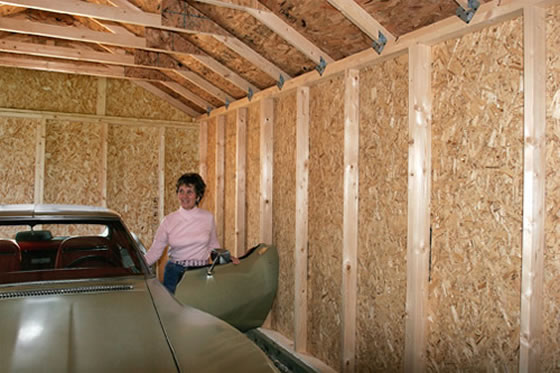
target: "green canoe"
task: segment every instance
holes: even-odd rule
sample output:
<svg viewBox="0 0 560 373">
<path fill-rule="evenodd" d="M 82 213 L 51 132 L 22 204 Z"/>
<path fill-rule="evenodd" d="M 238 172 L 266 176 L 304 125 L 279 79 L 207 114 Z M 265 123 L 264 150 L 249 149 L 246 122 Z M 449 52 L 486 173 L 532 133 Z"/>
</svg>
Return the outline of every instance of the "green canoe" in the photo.
<svg viewBox="0 0 560 373">
<path fill-rule="evenodd" d="M 243 332 L 261 326 L 272 306 L 278 285 L 279 262 L 277 248 L 272 245 L 260 244 L 250 250 L 247 254 L 240 258 L 240 264 L 229 263 L 216 265 L 212 270 L 210 266 L 187 271 L 177 286 L 175 296 L 181 303 L 194 307 L 211 314 L 227 322 Z"/>
</svg>

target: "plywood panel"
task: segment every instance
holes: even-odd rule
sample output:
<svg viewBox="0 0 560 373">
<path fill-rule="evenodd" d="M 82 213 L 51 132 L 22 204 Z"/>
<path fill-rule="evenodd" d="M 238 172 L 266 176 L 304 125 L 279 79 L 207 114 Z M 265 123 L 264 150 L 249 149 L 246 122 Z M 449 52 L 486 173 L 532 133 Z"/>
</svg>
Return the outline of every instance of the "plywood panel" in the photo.
<svg viewBox="0 0 560 373">
<path fill-rule="evenodd" d="M 517 371 L 518 362 L 520 314 L 521 236 L 522 222 L 523 114 L 522 74 L 523 68 L 522 21 L 517 19 L 436 46 L 433 50 L 433 83 L 434 99 L 432 137 L 433 141 L 432 162 L 432 269 L 429 298 L 430 306 L 429 320 L 431 329 L 428 339 L 428 367 L 432 370 L 460 370 L 481 371 L 486 370 Z"/>
<path fill-rule="evenodd" d="M 236 173 L 236 111 L 231 111 L 226 115 L 225 134 L 225 169 L 224 178 L 225 182 L 224 215 L 224 247 L 234 254 L 236 234 L 235 236 L 235 229 Z"/>
<path fill-rule="evenodd" d="M 97 84 L 97 78 L 76 75 L 35 71 L 30 70 L 0 67 L 0 107 L 75 113 L 95 114 L 96 110 Z"/>
<path fill-rule="evenodd" d="M 102 148 L 103 144 L 102 131 L 102 125 L 98 124 L 48 120 L 46 126 L 45 156 L 44 203 L 53 203 L 76 204 L 102 206 L 103 200 L 102 184 L 101 179 L 103 175 Z"/>
<path fill-rule="evenodd" d="M 165 135 L 165 203 L 164 214 L 166 215 L 178 209 L 178 205 L 176 191 L 176 182 L 181 175 L 188 172 L 198 172 L 199 160 L 198 154 L 199 138 L 198 130 L 194 129 L 170 128 L 165 128 Z"/>
<path fill-rule="evenodd" d="M 108 207 L 119 212 L 130 229 L 137 234 L 145 245 L 149 248 L 159 224 L 158 213 L 159 196 L 158 187 L 158 162 L 159 128 L 152 128 L 134 127 L 111 125 L 109 129 L 108 145 L 107 200 Z"/>
<path fill-rule="evenodd" d="M 547 126 L 546 135 L 547 139 L 546 152 L 546 189 L 545 194 L 546 202 L 545 231 L 543 309 L 543 345 L 541 367 L 542 371 L 551 371 L 558 370 L 560 363 L 558 352 L 560 343 L 560 284 L 558 280 L 560 276 L 560 174 L 557 167 L 560 163 L 560 27 L 560 5 L 547 10 L 547 69 L 548 73 L 547 88 Z"/>
<path fill-rule="evenodd" d="M 190 121 L 191 119 L 188 115 L 177 109 L 149 92 L 127 80 L 107 79 L 107 94 L 106 115 L 111 116 L 119 116 L 156 119 L 164 119 L 182 121 Z"/>
<path fill-rule="evenodd" d="M 407 223 L 408 108 L 408 57 L 404 55 L 397 58 L 366 69 L 360 72 L 360 154 L 359 158 L 360 176 L 359 215 L 357 323 L 357 343 L 356 372 L 378 372 L 402 371 L 404 352 L 406 283 Z"/>
<path fill-rule="evenodd" d="M 340 76 L 322 82 L 310 90 L 310 131 L 309 196 L 309 280 L 308 303 L 308 351 L 312 354 L 332 367 L 339 367 L 341 358 L 340 334 L 341 297 L 340 292 L 342 284 L 341 271 L 342 249 L 344 142 L 344 82 Z"/>
<path fill-rule="evenodd" d="M 275 121 L 274 128 L 273 201 L 273 244 L 277 246 L 280 260 L 279 285 L 272 313 L 272 328 L 294 341 L 294 266 L 295 235 L 296 181 L 295 175 L 296 165 L 296 116 L 297 112 L 295 91 L 292 94 L 280 97 L 276 102 L 274 115 Z"/>
<path fill-rule="evenodd" d="M 247 141 L 247 154 L 248 154 L 246 167 L 247 189 L 246 199 L 247 209 L 247 247 L 250 248 L 260 243 L 260 151 L 260 104 L 259 102 L 249 105 L 248 110 Z"/>
<path fill-rule="evenodd" d="M 215 204 L 216 170 L 216 117 L 215 117 L 208 120 L 207 129 L 207 177 L 205 181 L 207 187 L 205 195 L 200 206 L 214 214 Z"/>
<path fill-rule="evenodd" d="M 0 159 L 0 204 L 27 203 L 33 203 L 34 199 L 34 193 L 36 136 L 37 126 L 40 121 L 25 119 L 0 118 L 0 148 L 2 152 Z"/>
</svg>

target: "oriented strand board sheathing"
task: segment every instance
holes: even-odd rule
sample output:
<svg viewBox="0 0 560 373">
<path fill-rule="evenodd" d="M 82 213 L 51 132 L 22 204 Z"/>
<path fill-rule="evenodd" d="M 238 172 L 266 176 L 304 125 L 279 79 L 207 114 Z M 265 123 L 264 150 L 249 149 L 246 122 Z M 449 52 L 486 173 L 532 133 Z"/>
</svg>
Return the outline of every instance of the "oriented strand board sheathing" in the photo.
<svg viewBox="0 0 560 373">
<path fill-rule="evenodd" d="M 546 187 L 545 196 L 546 200 L 544 266 L 543 311 L 543 350 L 541 360 L 541 371 L 557 371 L 560 367 L 560 358 L 558 354 L 560 343 L 560 239 L 560 173 L 557 168 L 560 163 L 560 28 L 560 6 L 548 9 L 547 18 L 547 112 L 546 135 L 547 139 L 546 152 Z"/>
<path fill-rule="evenodd" d="M 246 223 L 247 233 L 247 250 L 261 242 L 260 235 L 260 138 L 260 103 L 258 102 L 248 106 L 247 133 L 247 148 L 246 171 L 246 207 L 247 219 Z"/>
<path fill-rule="evenodd" d="M 302 53 L 289 43 L 283 38 L 268 27 L 257 20 L 245 11 L 207 5 L 201 3 L 193 2 L 193 5 L 240 40 L 249 47 L 268 60 L 272 62 L 281 69 L 292 76 L 298 75 L 314 69 L 315 64 Z"/>
<path fill-rule="evenodd" d="M 103 175 L 102 152 L 102 124 L 65 121 L 53 121 L 47 121 L 46 128 L 45 155 L 44 202 L 49 203 L 78 204 L 85 205 L 102 206 L 102 183 L 101 179 Z"/>
<path fill-rule="evenodd" d="M 224 200 L 224 248 L 229 250 L 232 254 L 234 253 L 236 236 L 235 218 L 236 214 L 236 153 L 236 138 L 237 130 L 236 111 L 229 111 L 226 116 L 225 129 L 225 162 L 224 177 L 225 187 L 224 191 L 225 195 Z"/>
<path fill-rule="evenodd" d="M 34 203 L 34 190 L 37 124 L 40 122 L 36 120 L 9 118 L 0 118 L 0 147 L 2 154 L 0 158 L 0 204 L 30 203 Z"/>
<path fill-rule="evenodd" d="M 519 355 L 522 213 L 523 146 L 523 95 L 522 88 L 523 58 L 522 19 L 515 19 L 433 47 L 433 69 L 432 84 L 434 96 L 432 135 L 432 225 L 431 278 L 429 293 L 428 369 L 435 371 L 517 371 Z"/>
<path fill-rule="evenodd" d="M 341 302 L 342 272 L 343 198 L 344 150 L 344 83 L 342 77 L 334 77 L 323 82 L 310 89 L 310 110 L 309 147 L 310 151 L 309 172 L 309 261 L 308 290 L 308 352 L 333 367 L 339 367 L 341 359 L 340 337 L 341 333 Z"/>
<path fill-rule="evenodd" d="M 107 94 L 106 115 L 111 116 L 120 116 L 141 118 L 160 119 L 183 121 L 192 121 L 191 117 L 140 87 L 127 80 L 107 79 Z"/>
<path fill-rule="evenodd" d="M 165 128 L 165 188 L 164 195 L 165 201 L 164 214 L 166 215 L 178 209 L 179 207 L 176 191 L 176 182 L 181 175 L 188 172 L 198 172 L 199 168 L 199 135 L 198 130 L 194 129 L 170 128 Z"/>
<path fill-rule="evenodd" d="M 158 166 L 159 128 L 136 127 L 112 125 L 109 128 L 108 144 L 107 197 L 107 207 L 118 212 L 131 230 L 138 235 L 147 248 L 151 246 L 153 238 L 160 222 L 158 216 L 159 193 L 158 188 Z"/>
<path fill-rule="evenodd" d="M 0 107 L 35 110 L 54 111 L 71 113 L 96 114 L 97 78 L 77 75 L 36 71 L 31 70 L 0 67 Z"/>
<path fill-rule="evenodd" d="M 215 191 L 216 183 L 215 184 L 216 171 L 216 117 L 208 119 L 207 130 L 207 178 L 204 180 L 207 186 L 205 195 L 199 207 L 206 209 L 214 214 L 215 204 Z"/>
<path fill-rule="evenodd" d="M 294 270 L 295 266 L 294 257 L 295 244 L 296 174 L 296 92 L 292 90 L 292 94 L 278 98 L 275 108 L 274 140 L 273 189 L 273 243 L 277 246 L 280 260 L 279 285 L 272 311 L 272 324 L 273 329 L 294 341 Z"/>
<path fill-rule="evenodd" d="M 360 100 L 359 215 L 357 318 L 356 372 L 400 372 L 404 364 L 406 280 L 407 272 L 406 260 L 407 248 L 407 193 L 408 139 L 408 55 L 396 58 L 360 71 Z"/>
</svg>

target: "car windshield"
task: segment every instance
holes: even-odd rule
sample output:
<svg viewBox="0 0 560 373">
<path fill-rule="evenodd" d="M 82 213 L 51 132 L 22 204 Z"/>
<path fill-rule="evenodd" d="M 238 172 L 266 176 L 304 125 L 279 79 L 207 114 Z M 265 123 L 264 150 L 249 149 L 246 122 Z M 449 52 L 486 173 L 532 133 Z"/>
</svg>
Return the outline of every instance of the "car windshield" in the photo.
<svg viewBox="0 0 560 373">
<path fill-rule="evenodd" d="M 57 218 L 39 220 L 32 218 L 28 220 L 22 219 L 15 221 L 0 221 L 0 284 L 40 281 L 72 280 L 119 276 L 144 275 L 143 268 L 136 243 L 119 219 L 70 220 Z"/>
</svg>

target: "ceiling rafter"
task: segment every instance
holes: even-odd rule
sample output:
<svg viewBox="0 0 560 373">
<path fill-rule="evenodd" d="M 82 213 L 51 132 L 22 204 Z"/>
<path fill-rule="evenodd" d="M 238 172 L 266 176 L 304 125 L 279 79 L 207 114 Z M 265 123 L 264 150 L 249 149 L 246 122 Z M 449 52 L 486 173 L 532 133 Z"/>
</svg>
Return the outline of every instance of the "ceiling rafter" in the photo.
<svg viewBox="0 0 560 373">
<path fill-rule="evenodd" d="M 195 0 L 195 1 L 212 5 L 225 7 L 244 11 L 251 15 L 287 41 L 314 62 L 319 64 L 322 58 L 328 63 L 334 62 L 334 59 L 306 38 L 291 26 L 259 2 L 256 0 L 249 1 L 227 0 Z"/>
<path fill-rule="evenodd" d="M 203 110 L 207 110 L 208 108 L 213 109 L 214 105 L 203 99 L 175 81 L 171 81 L 167 82 L 161 82 L 161 84 L 167 87 L 199 107 Z"/>
<path fill-rule="evenodd" d="M 373 40 L 379 40 L 379 31 L 383 34 L 388 41 L 393 41 L 397 38 L 374 18 L 353 0 L 327 0 L 330 4 L 342 13 L 345 17 Z"/>
<path fill-rule="evenodd" d="M 178 109 L 194 117 L 199 117 L 200 113 L 191 108 L 179 100 L 173 97 L 167 93 L 155 86 L 149 82 L 145 81 L 133 81 L 133 83 L 146 90 L 150 92 L 156 96 L 166 101 Z"/>
</svg>

